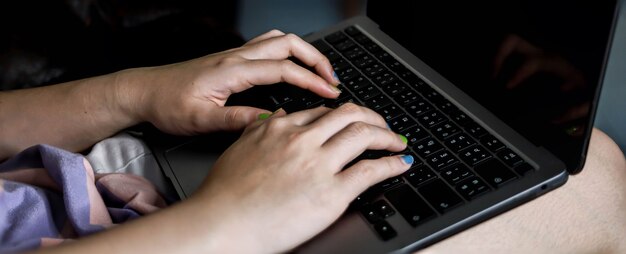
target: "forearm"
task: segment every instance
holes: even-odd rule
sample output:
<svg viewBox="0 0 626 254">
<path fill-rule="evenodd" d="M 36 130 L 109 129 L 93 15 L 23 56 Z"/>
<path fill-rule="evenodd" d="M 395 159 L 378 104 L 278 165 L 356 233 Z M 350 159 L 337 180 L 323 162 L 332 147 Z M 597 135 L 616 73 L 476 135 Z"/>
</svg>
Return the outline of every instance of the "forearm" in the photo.
<svg viewBox="0 0 626 254">
<path fill-rule="evenodd" d="M 227 211 L 227 206 L 223 205 L 225 201 L 192 198 L 161 211 L 102 232 L 76 241 L 50 248 L 42 248 L 36 253 L 89 253 L 93 254 L 104 253 L 219 253 L 266 252 L 258 248 L 254 250 L 246 249 L 251 245 L 245 234 L 249 232 L 237 225 L 237 220 L 230 219 L 235 211 Z M 233 232 L 238 229 L 238 233 Z"/>
<path fill-rule="evenodd" d="M 4 92 L 0 92 L 0 161 L 7 158 L 32 145 L 43 143 L 48 144 L 72 151 L 80 151 L 109 136 L 140 121 L 131 113 L 129 88 L 124 87 L 128 82 L 125 78 L 129 71 L 125 71 L 97 77 L 70 82 L 52 86 Z"/>
</svg>

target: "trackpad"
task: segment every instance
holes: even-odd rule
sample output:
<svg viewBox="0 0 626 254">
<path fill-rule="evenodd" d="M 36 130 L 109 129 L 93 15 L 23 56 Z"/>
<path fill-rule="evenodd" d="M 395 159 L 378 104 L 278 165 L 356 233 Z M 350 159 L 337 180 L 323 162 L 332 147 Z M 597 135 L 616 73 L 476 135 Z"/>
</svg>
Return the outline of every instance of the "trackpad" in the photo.
<svg viewBox="0 0 626 254">
<path fill-rule="evenodd" d="M 182 193 L 181 198 L 182 199 L 189 197 L 202 183 L 204 179 L 218 158 L 221 154 L 221 151 L 216 151 L 215 146 L 212 147 L 208 142 L 197 141 L 193 142 L 190 142 L 167 151 L 166 150 L 165 157 L 171 168 L 174 178 L 171 180 L 178 182 L 179 185 L 184 193 Z"/>
</svg>

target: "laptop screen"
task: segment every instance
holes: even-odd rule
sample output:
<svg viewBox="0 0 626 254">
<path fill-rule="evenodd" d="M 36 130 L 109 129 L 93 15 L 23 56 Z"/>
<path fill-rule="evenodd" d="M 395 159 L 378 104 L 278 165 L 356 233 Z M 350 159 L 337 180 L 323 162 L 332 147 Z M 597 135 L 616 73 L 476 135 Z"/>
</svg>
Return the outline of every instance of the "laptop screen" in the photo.
<svg viewBox="0 0 626 254">
<path fill-rule="evenodd" d="M 471 1 L 457 0 L 435 1 L 391 1 L 369 0 L 367 15 L 380 25 L 383 30 L 427 64 L 536 145 L 545 147 L 565 162 L 570 173 L 581 169 L 592 122 L 592 113 L 595 107 L 614 15 L 615 0 L 598 1 L 544 0 Z"/>
</svg>

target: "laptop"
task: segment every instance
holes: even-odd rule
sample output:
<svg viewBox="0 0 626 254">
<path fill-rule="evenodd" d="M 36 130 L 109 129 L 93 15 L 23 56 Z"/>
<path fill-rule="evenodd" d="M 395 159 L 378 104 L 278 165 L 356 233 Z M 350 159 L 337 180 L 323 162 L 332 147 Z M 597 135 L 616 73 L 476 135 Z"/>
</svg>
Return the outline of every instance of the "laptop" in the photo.
<svg viewBox="0 0 626 254">
<path fill-rule="evenodd" d="M 342 83 L 339 87 L 343 92 L 337 100 L 323 99 L 309 92 L 284 84 L 257 87 L 233 96 L 227 104 L 256 106 L 270 110 L 282 108 L 289 112 L 322 106 L 335 107 L 350 102 L 371 108 L 386 119 L 391 129 L 408 137 L 408 149 L 402 153 L 411 153 L 417 161 L 404 175 L 388 179 L 372 187 L 355 199 L 345 213 L 329 228 L 294 251 L 305 253 L 358 253 L 407 252 L 420 249 L 531 200 L 566 183 L 568 176 L 582 171 L 616 18 L 617 1 L 576 1 L 564 0 L 542 1 L 392 1 L 370 0 L 367 4 L 367 16 L 352 18 L 304 38 L 329 58 Z M 215 133 L 199 137 L 184 138 L 160 136 L 147 138 L 160 165 L 181 198 L 186 198 L 198 187 L 223 149 L 237 138 L 238 133 Z M 375 158 L 392 154 L 385 151 L 367 151 L 356 159 Z"/>
</svg>

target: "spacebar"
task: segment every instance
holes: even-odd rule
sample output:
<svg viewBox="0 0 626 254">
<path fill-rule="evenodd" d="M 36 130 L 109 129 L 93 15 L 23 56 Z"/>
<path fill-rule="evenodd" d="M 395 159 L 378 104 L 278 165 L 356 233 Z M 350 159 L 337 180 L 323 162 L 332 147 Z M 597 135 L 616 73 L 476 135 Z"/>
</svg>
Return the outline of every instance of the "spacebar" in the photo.
<svg viewBox="0 0 626 254">
<path fill-rule="evenodd" d="M 410 224 L 414 227 L 422 223 L 435 216 L 435 212 L 429 207 L 423 199 L 419 197 L 413 189 L 407 185 L 402 185 L 385 193 L 385 196 L 388 200 L 399 212 L 407 221 Z"/>
</svg>

